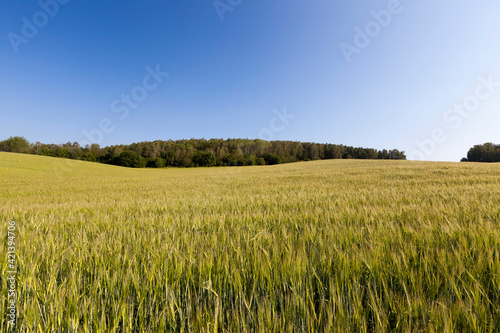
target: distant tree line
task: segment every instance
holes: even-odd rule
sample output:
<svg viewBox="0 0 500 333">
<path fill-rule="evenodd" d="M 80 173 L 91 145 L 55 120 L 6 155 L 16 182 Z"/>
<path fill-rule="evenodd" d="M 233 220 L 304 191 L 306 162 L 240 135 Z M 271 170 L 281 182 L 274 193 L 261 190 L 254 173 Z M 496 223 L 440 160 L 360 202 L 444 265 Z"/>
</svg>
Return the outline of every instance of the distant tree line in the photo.
<svg viewBox="0 0 500 333">
<path fill-rule="evenodd" d="M 342 145 L 309 143 L 290 141 L 267 141 L 256 139 L 192 139 L 188 140 L 143 142 L 126 145 L 115 145 L 102 148 L 97 144 L 88 145 L 82 148 L 77 142 L 62 144 L 45 144 L 38 142 L 31 144 L 23 137 L 12 137 L 0 143 L 0 151 L 27 153 L 103 163 L 136 168 L 147 167 L 157 168 L 166 167 L 194 167 L 268 165 L 304 161 L 326 159 L 393 159 L 402 160 L 406 159 L 405 153 L 396 149 L 388 150 L 379 150 L 368 148 L 356 148 Z"/>
<path fill-rule="evenodd" d="M 468 151 L 467 158 L 463 158 L 462 161 L 465 162 L 469 161 L 470 162 L 500 162 L 500 146 L 492 143 L 487 143 L 480 145 L 476 145 Z"/>
</svg>

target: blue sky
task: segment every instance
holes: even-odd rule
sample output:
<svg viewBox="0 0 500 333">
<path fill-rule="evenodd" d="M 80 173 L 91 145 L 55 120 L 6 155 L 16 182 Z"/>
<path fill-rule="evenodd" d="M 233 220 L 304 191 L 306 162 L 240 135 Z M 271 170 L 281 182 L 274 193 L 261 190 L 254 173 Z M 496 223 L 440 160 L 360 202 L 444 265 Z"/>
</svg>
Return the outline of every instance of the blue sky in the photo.
<svg viewBox="0 0 500 333">
<path fill-rule="evenodd" d="M 256 138 L 307 141 L 404 150 L 411 159 L 459 161 L 472 145 L 491 141 L 499 143 L 500 105 L 500 3 L 496 1 L 443 0 L 438 2 L 410 0 L 370 1 L 229 0 L 99 1 L 59 0 L 25 1 L 5 0 L 0 5 L 0 140 L 20 134 L 32 142 L 59 143 L 78 141 L 83 144 L 92 141 L 105 145 L 144 141 L 192 138 Z"/>
</svg>

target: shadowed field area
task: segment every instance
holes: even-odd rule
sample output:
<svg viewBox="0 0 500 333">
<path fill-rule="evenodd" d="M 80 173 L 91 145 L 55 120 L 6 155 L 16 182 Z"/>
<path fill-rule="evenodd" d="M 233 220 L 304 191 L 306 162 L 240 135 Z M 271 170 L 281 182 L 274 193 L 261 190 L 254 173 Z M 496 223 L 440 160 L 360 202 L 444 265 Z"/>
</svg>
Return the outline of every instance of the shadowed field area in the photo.
<svg viewBox="0 0 500 333">
<path fill-rule="evenodd" d="M 130 169 L 100 164 L 21 154 L 0 153 L 0 210 L 2 253 L 7 253 L 7 221 L 16 221 L 17 287 L 18 325 L 30 332 L 163 332 L 273 332 L 296 331 L 300 332 L 449 331 L 500 332 L 500 166 L 493 164 L 341 160 L 316 161 L 272 166 L 175 169 Z M 7 304 L 6 263 L 2 261 L 0 313 L 5 314 Z M 1 319 L 0 331 L 7 331 L 6 320 Z"/>
</svg>

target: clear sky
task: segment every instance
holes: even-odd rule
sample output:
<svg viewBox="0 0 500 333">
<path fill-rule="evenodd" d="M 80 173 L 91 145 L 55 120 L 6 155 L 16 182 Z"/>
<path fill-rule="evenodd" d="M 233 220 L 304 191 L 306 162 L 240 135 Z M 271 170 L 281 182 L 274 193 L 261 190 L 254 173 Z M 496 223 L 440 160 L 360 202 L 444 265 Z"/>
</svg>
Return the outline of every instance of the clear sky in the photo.
<svg viewBox="0 0 500 333">
<path fill-rule="evenodd" d="M 4 0 L 0 5 L 0 140 L 17 135 L 45 143 L 98 142 L 101 146 L 142 141 L 199 138 L 255 138 L 306 141 L 405 150 L 410 159 L 459 161 L 475 143 L 500 142 L 500 3 L 496 0 L 385 1 L 283 0 L 164 0 L 160 1 L 100 0 L 52 0 L 32 1 Z"/>
</svg>

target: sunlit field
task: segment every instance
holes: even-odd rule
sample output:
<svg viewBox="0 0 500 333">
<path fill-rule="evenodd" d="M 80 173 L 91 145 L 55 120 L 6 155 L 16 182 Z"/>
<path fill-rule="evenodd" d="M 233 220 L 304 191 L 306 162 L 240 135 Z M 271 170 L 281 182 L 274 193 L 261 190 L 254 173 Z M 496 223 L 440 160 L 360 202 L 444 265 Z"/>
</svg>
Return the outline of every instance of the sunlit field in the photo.
<svg viewBox="0 0 500 333">
<path fill-rule="evenodd" d="M 7 331 L 7 229 L 9 221 L 16 221 L 18 330 L 30 332 L 324 332 L 449 331 L 500 332 L 500 164 L 491 164 L 348 160 L 317 161 L 271 166 L 176 169 L 130 169 L 100 164 L 21 154 L 0 153 L 0 230 L 2 238 L 1 311 L 0 332 Z"/>
</svg>

